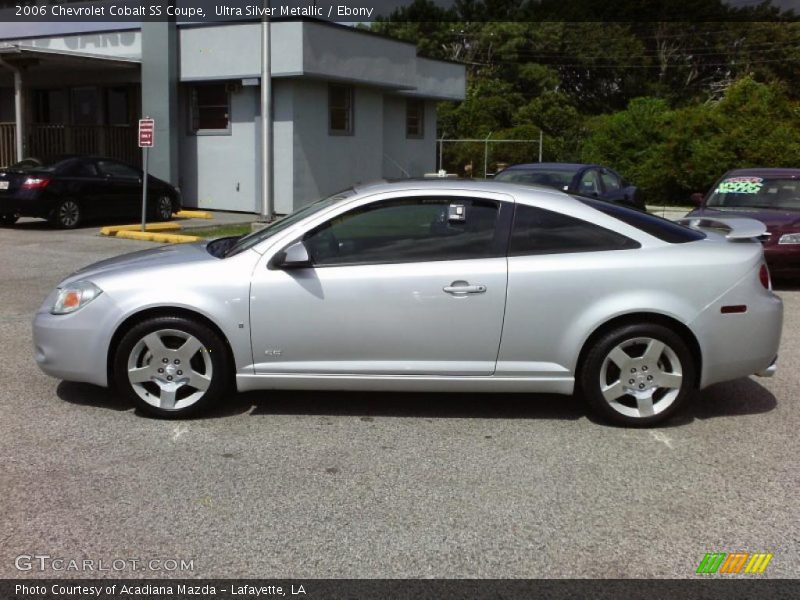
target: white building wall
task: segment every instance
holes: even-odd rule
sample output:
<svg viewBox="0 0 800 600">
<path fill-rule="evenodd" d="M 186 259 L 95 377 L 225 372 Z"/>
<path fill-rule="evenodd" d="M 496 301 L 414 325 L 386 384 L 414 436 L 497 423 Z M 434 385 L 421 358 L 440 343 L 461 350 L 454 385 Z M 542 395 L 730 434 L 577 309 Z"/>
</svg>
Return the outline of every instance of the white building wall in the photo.
<svg viewBox="0 0 800 600">
<path fill-rule="evenodd" d="M 190 132 L 187 112 L 188 104 L 185 93 L 181 97 L 180 150 L 180 183 L 186 205 L 207 209 L 259 212 L 259 147 L 257 125 L 258 87 L 244 87 L 231 93 L 231 103 L 230 132 L 197 135 Z"/>
<path fill-rule="evenodd" d="M 436 115 L 435 102 L 425 101 L 424 138 L 406 138 L 406 97 L 388 94 L 384 98 L 384 129 L 383 133 L 384 147 L 383 177 L 390 179 L 409 177 L 419 177 L 436 170 Z"/>
<path fill-rule="evenodd" d="M 289 206 L 286 198 L 276 198 L 276 212 L 285 214 L 310 202 L 356 184 L 382 178 L 383 148 L 383 93 L 379 90 L 362 87 L 355 87 L 354 106 L 354 136 L 330 135 L 328 131 L 328 82 L 297 79 L 294 85 L 294 207 Z"/>
</svg>

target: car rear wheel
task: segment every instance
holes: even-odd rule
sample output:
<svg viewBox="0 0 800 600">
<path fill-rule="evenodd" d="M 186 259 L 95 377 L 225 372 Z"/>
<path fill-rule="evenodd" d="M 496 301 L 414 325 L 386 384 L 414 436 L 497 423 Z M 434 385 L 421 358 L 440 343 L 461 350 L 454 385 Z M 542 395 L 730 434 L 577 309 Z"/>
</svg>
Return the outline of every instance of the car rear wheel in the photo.
<svg viewBox="0 0 800 600">
<path fill-rule="evenodd" d="M 12 214 L 0 214 L 0 226 L 5 227 L 10 227 L 14 225 L 18 219 L 18 215 Z"/>
<path fill-rule="evenodd" d="M 230 368 L 225 344 L 214 331 L 202 324 L 182 317 L 158 317 L 141 322 L 125 334 L 120 343 L 114 360 L 114 381 L 119 390 L 126 394 L 141 410 L 150 415 L 163 418 L 183 418 L 197 413 L 220 398 L 226 390 Z"/>
<path fill-rule="evenodd" d="M 160 196 L 156 202 L 155 213 L 156 219 L 160 221 L 168 221 L 172 219 L 173 210 L 172 201 L 168 196 Z"/>
<path fill-rule="evenodd" d="M 51 223 L 57 227 L 64 229 L 71 229 L 77 227 L 81 220 L 81 211 L 79 203 L 76 200 L 67 198 L 59 201 L 51 213 L 49 219 Z"/>
<path fill-rule="evenodd" d="M 649 426 L 663 421 L 670 417 L 695 391 L 696 371 L 692 354 L 681 337 L 665 326 L 653 324 L 639 324 L 620 327 L 602 336 L 588 353 L 580 375 L 581 389 L 591 408 L 602 417 L 609 421 L 630 426 Z"/>
</svg>

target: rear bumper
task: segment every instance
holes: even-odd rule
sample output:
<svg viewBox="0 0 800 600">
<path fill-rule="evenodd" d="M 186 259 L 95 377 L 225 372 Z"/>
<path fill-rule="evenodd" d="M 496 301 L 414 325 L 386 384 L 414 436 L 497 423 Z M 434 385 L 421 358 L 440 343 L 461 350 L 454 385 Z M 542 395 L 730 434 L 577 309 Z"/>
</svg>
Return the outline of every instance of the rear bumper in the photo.
<svg viewBox="0 0 800 600">
<path fill-rule="evenodd" d="M 45 202 L 35 191 L 31 193 L 22 193 L 18 192 L 7 195 L 0 195 L 0 214 L 6 214 L 27 217 L 33 217 L 46 218 L 52 207 L 50 202 Z"/>
<path fill-rule="evenodd" d="M 755 271 L 706 308 L 691 326 L 697 336 L 702 355 L 701 389 L 713 384 L 756 374 L 768 377 L 776 372 L 776 359 L 780 343 L 783 319 L 783 303 L 778 296 L 760 286 Z M 746 305 L 746 312 L 725 314 L 720 311 L 724 305 Z"/>
</svg>

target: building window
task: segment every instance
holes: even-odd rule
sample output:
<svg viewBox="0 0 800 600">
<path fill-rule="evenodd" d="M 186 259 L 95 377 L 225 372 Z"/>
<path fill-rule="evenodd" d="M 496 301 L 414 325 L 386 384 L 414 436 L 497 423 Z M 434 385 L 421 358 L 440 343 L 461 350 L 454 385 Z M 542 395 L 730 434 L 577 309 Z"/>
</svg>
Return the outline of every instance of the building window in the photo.
<svg viewBox="0 0 800 600">
<path fill-rule="evenodd" d="M 354 129 L 353 125 L 354 117 L 353 100 L 354 92 L 353 87 L 348 85 L 337 85 L 331 84 L 329 87 L 329 133 L 332 135 L 353 135 Z"/>
<path fill-rule="evenodd" d="M 197 85 L 190 89 L 190 129 L 192 133 L 200 134 L 207 133 L 228 133 L 230 129 L 230 96 L 226 84 L 217 84 Z"/>
<path fill-rule="evenodd" d="M 130 113 L 129 94 L 128 88 L 124 87 L 111 87 L 106 89 L 106 120 L 109 125 L 129 125 L 131 121 Z"/>
<path fill-rule="evenodd" d="M 413 99 L 406 99 L 406 134 L 407 138 L 424 138 L 424 112 L 425 106 L 423 100 Z"/>
</svg>

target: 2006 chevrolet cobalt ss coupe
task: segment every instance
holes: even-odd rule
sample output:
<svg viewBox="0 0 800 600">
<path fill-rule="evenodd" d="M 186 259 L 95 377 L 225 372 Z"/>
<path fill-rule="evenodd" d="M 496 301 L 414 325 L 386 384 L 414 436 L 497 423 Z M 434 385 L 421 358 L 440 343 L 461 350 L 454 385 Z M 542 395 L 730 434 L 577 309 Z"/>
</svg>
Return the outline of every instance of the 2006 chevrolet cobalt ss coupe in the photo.
<svg viewBox="0 0 800 600">
<path fill-rule="evenodd" d="M 184 417 L 222 400 L 232 382 L 240 390 L 267 389 L 529 392 L 571 394 L 578 387 L 592 408 L 606 419 L 629 425 L 650 425 L 669 417 L 698 389 L 733 378 L 774 373 L 782 323 L 782 301 L 773 294 L 759 238 L 765 226 L 748 219 L 691 222 L 693 229 L 627 208 L 546 189 L 511 184 L 441 181 L 370 185 L 320 200 L 250 236 L 142 251 L 97 263 L 69 276 L 47 298 L 33 321 L 36 361 L 47 374 L 67 380 L 115 386 L 147 413 L 162 417 Z"/>
</svg>

